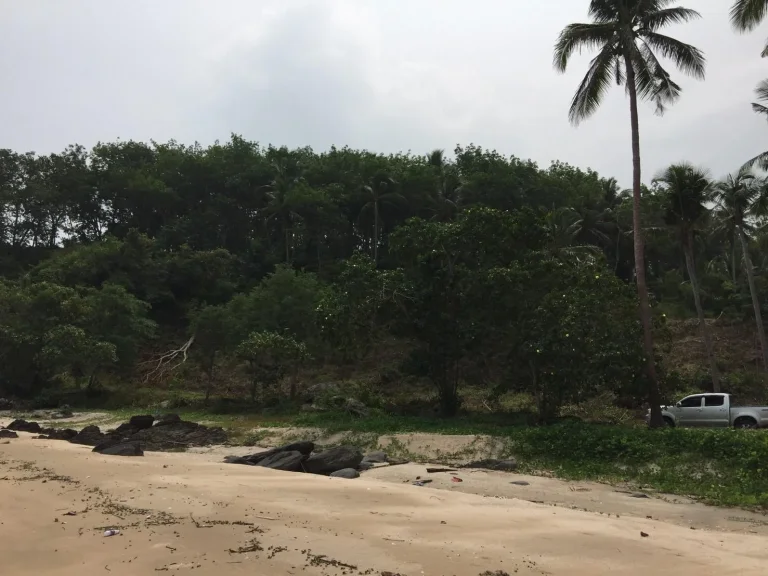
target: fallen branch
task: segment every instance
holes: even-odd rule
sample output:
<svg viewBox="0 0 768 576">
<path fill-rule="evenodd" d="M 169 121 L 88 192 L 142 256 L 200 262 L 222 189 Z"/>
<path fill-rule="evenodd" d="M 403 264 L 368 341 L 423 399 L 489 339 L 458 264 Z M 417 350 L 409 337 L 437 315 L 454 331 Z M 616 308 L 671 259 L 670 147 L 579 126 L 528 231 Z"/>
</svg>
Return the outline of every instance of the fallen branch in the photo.
<svg viewBox="0 0 768 576">
<path fill-rule="evenodd" d="M 144 380 L 146 382 L 155 375 L 163 376 L 169 372 L 172 372 L 181 365 L 187 361 L 189 350 L 195 339 L 194 333 L 181 347 L 169 351 L 161 355 L 157 360 L 153 360 L 143 363 L 144 365 L 149 364 L 156 364 L 154 368 L 145 375 Z"/>
</svg>

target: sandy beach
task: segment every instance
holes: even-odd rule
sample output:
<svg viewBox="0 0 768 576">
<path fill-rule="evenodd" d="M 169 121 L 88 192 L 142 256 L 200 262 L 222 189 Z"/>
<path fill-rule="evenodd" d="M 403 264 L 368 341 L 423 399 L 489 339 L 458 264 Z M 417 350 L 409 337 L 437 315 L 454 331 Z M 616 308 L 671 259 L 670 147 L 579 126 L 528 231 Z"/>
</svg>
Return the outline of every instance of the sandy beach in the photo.
<svg viewBox="0 0 768 576">
<path fill-rule="evenodd" d="M 443 477 L 422 488 L 409 483 L 422 466 L 412 465 L 378 469 L 355 481 L 281 472 L 255 467 L 222 464 L 220 449 L 196 453 L 147 453 L 143 458 L 111 457 L 91 453 L 90 448 L 59 441 L 36 440 L 24 433 L 0 446 L 0 554 L 4 574 L 141 576 L 161 572 L 204 574 L 326 575 L 347 574 L 425 576 L 500 574 L 574 576 L 602 574 L 631 575 L 761 576 L 768 573 L 768 533 L 758 515 L 653 499 L 639 500 L 617 492 L 614 501 L 589 487 L 570 491 L 580 500 L 537 504 L 519 491 L 536 489 L 543 497 L 554 492 L 557 480 L 532 478 L 530 485 L 507 488 L 518 492 L 491 494 L 510 484 L 509 475 L 463 471 L 464 483 L 452 483 Z M 119 529 L 121 534 L 105 538 L 105 529 Z M 616 512 L 625 503 L 626 512 Z"/>
</svg>

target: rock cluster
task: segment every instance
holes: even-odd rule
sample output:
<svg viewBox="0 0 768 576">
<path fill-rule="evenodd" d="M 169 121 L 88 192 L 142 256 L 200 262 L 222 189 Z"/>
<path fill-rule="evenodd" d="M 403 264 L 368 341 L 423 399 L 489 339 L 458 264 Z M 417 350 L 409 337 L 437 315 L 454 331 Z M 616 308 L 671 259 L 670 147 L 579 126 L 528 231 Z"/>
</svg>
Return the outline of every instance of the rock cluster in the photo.
<svg viewBox="0 0 768 576">
<path fill-rule="evenodd" d="M 264 467 L 283 471 L 300 472 L 343 478 L 356 478 L 360 476 L 360 470 L 366 470 L 378 463 L 385 463 L 389 460 L 384 452 L 374 452 L 365 456 L 356 447 L 348 446 L 340 446 L 321 451 L 315 451 L 315 443 L 307 441 L 303 441 L 271 449 L 266 451 L 245 456 L 228 456 L 223 460 L 227 463 Z"/>
<path fill-rule="evenodd" d="M 93 451 L 104 454 L 128 456 L 142 456 L 144 450 L 155 451 L 178 450 L 193 446 L 203 446 L 224 443 L 227 439 L 227 433 L 220 427 L 209 427 L 193 422 L 183 421 L 177 414 L 167 414 L 157 417 L 150 415 L 137 415 L 130 418 L 128 422 L 119 425 L 116 429 L 102 432 L 98 426 L 90 425 L 79 431 L 68 429 L 43 428 L 36 422 L 29 422 L 25 420 L 15 420 L 6 427 L 7 434 L 20 431 L 39 434 L 38 438 L 61 440 L 94 447 Z M 4 435 L 9 438 L 14 436 Z"/>
</svg>

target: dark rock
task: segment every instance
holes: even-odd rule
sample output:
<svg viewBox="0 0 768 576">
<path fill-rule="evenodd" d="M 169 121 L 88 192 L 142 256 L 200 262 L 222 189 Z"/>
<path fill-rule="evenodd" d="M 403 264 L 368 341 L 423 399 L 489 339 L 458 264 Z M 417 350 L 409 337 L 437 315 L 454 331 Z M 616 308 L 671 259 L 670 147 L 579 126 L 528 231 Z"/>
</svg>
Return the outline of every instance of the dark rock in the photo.
<svg viewBox="0 0 768 576">
<path fill-rule="evenodd" d="M 388 457 L 386 453 L 382 451 L 375 451 L 369 453 L 364 456 L 363 461 L 374 463 L 388 463 Z"/>
<path fill-rule="evenodd" d="M 36 422 L 29 422 L 22 419 L 18 419 L 11 422 L 6 428 L 9 430 L 25 432 L 34 433 L 41 433 L 41 426 Z"/>
<path fill-rule="evenodd" d="M 331 477 L 336 477 L 340 478 L 353 479 L 357 478 L 361 475 L 357 470 L 349 468 L 345 468 L 334 472 L 329 475 Z"/>
<path fill-rule="evenodd" d="M 510 472 L 517 469 L 517 463 L 513 458 L 501 460 L 497 459 L 487 459 L 471 462 L 462 466 L 462 468 L 474 468 L 498 471 Z"/>
<path fill-rule="evenodd" d="M 374 463 L 367 461 L 364 458 L 358 466 L 358 470 L 363 471 L 371 469 L 374 467 Z"/>
<path fill-rule="evenodd" d="M 231 462 L 235 463 L 255 465 L 258 464 L 265 459 L 282 452 L 295 451 L 309 457 L 315 446 L 313 442 L 303 441 L 275 448 L 243 457 L 242 456 L 242 461 Z"/>
<path fill-rule="evenodd" d="M 303 471 L 303 464 L 308 456 L 297 451 L 282 451 L 273 454 L 259 461 L 256 465 L 277 470 L 289 471 L 294 472 L 299 472 Z"/>
<path fill-rule="evenodd" d="M 209 427 L 196 423 L 184 421 L 143 429 L 131 436 L 131 440 L 140 441 L 145 449 L 152 451 L 177 450 L 192 446 L 204 446 L 224 443 L 227 439 L 227 433 L 220 427 Z"/>
<path fill-rule="evenodd" d="M 94 447 L 92 451 L 106 455 L 127 456 L 143 456 L 144 453 L 139 442 L 125 442 L 113 443 L 106 442 Z"/>
<path fill-rule="evenodd" d="M 250 465 L 254 465 L 243 457 L 230 455 L 224 457 L 224 463 L 237 464 Z"/>
<path fill-rule="evenodd" d="M 156 426 L 162 426 L 170 424 L 174 424 L 181 421 L 180 415 L 173 413 L 164 414 L 157 417 L 154 424 Z"/>
<path fill-rule="evenodd" d="M 45 428 L 40 431 L 49 439 L 58 440 L 70 440 L 79 434 L 76 430 L 70 429 Z"/>
<path fill-rule="evenodd" d="M 18 438 L 18 434 L 14 431 L 7 429 L 0 429 L 0 438 Z"/>
<path fill-rule="evenodd" d="M 357 448 L 349 446 L 339 446 L 320 453 L 313 454 L 304 464 L 304 471 L 311 473 L 328 475 L 336 471 L 348 468 L 356 469 L 363 459 L 363 455 Z"/>
<path fill-rule="evenodd" d="M 358 400 L 349 397 L 346 401 L 345 409 L 354 416 L 361 417 L 366 417 L 370 415 L 370 411 L 366 405 Z"/>
<path fill-rule="evenodd" d="M 314 451 L 315 447 L 314 442 L 308 441 L 299 441 L 301 442 L 292 443 L 278 448 L 277 451 L 296 451 L 308 456 Z"/>
<path fill-rule="evenodd" d="M 520 480 L 518 481 L 514 481 L 510 482 L 511 484 L 521 486 L 526 486 L 530 485 L 530 483 L 526 481 Z"/>
<path fill-rule="evenodd" d="M 90 446 L 96 446 L 105 440 L 105 436 L 96 425 L 91 425 L 85 427 L 75 436 L 70 439 L 70 442 Z"/>
<path fill-rule="evenodd" d="M 132 426 L 138 430 L 146 429 L 152 427 L 155 420 L 155 417 L 151 415 L 133 415 L 129 420 L 128 424 Z"/>
</svg>

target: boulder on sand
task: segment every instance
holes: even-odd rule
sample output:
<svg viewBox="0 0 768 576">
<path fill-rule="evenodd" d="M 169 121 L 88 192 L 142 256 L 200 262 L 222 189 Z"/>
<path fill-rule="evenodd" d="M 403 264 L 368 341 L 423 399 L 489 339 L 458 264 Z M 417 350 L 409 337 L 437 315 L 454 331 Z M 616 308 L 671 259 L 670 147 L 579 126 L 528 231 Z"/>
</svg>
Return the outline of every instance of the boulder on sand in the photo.
<svg viewBox="0 0 768 576">
<path fill-rule="evenodd" d="M 98 426 L 90 425 L 82 429 L 76 436 L 72 437 L 69 441 L 73 443 L 91 446 L 95 446 L 104 441 L 106 437 L 100 430 Z"/>
<path fill-rule="evenodd" d="M 356 469 L 363 459 L 363 455 L 357 448 L 349 446 L 339 446 L 311 456 L 304 462 L 304 470 L 310 473 L 328 475 L 339 470 L 347 468 Z"/>
<path fill-rule="evenodd" d="M 301 441 L 261 452 L 241 457 L 237 456 L 228 456 L 223 460 L 227 463 L 250 465 L 256 465 L 265 459 L 277 454 L 284 452 L 298 452 L 305 456 L 309 456 L 313 451 L 315 446 L 313 442 L 307 441 Z"/>
<path fill-rule="evenodd" d="M 41 427 L 38 422 L 27 421 L 22 419 L 18 419 L 11 422 L 5 429 L 16 431 L 18 432 L 41 433 Z"/>
<path fill-rule="evenodd" d="M 375 451 L 369 453 L 364 456 L 363 461 L 373 463 L 371 464 L 382 463 L 388 463 L 388 457 L 386 453 L 382 451 Z"/>
<path fill-rule="evenodd" d="M 100 453 L 105 455 L 128 456 L 143 456 L 144 453 L 139 442 L 124 442 L 112 443 L 108 441 L 93 448 L 92 452 Z"/>
<path fill-rule="evenodd" d="M 0 438 L 8 439 L 11 438 L 18 438 L 18 434 L 14 431 L 6 429 L 0 429 Z"/>
<path fill-rule="evenodd" d="M 153 415 L 135 415 L 130 418 L 129 421 L 118 426 L 112 433 L 122 436 L 130 436 L 142 430 L 152 427 L 155 419 Z"/>
<path fill-rule="evenodd" d="M 353 479 L 357 478 L 361 475 L 357 470 L 350 468 L 344 468 L 346 469 L 339 470 L 334 472 L 329 475 L 331 477 L 335 477 L 349 479 Z"/>
<path fill-rule="evenodd" d="M 63 440 L 67 441 L 73 438 L 78 435 L 78 431 L 71 429 L 43 428 L 40 433 L 47 439 L 59 440 Z"/>
<path fill-rule="evenodd" d="M 303 471 L 303 463 L 308 457 L 300 452 L 296 451 L 282 451 L 273 454 L 263 459 L 255 465 L 258 466 L 279 470 L 294 472 L 299 472 Z"/>
<path fill-rule="evenodd" d="M 171 450 L 193 446 L 204 446 L 216 444 L 223 444 L 227 439 L 227 433 L 220 427 L 209 427 L 196 423 L 184 421 L 143 429 L 132 435 L 129 439 L 141 442 L 145 450 L 156 451 Z"/>
</svg>

